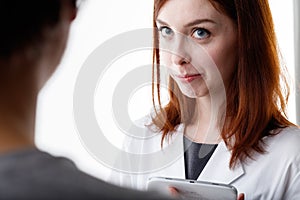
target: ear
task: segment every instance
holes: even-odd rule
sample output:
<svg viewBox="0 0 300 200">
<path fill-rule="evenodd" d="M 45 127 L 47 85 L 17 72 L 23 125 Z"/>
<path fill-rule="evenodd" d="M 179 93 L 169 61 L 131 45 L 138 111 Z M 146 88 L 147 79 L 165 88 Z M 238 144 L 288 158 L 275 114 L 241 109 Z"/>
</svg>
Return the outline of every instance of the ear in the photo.
<svg viewBox="0 0 300 200">
<path fill-rule="evenodd" d="M 70 1 L 66 1 L 64 5 L 66 9 L 67 11 L 68 9 L 68 16 L 69 14 L 68 18 L 71 22 L 72 21 L 76 18 L 77 14 L 77 3 L 76 5 L 77 1 L 76 0 L 72 0 Z"/>
<path fill-rule="evenodd" d="M 75 20 L 75 19 L 77 15 L 77 9 L 78 11 L 77 7 L 72 7 L 71 10 L 70 15 L 70 19 L 71 21 Z"/>
</svg>

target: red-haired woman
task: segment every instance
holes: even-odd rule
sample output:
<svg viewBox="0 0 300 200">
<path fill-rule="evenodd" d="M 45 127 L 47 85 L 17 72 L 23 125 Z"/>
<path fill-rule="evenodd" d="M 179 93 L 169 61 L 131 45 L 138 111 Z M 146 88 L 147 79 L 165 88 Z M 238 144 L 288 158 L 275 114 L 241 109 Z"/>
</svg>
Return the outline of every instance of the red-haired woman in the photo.
<svg viewBox="0 0 300 200">
<path fill-rule="evenodd" d="M 150 155 L 141 163 L 133 163 L 140 166 L 143 174 L 130 176 L 134 187 L 145 188 L 148 178 L 152 176 L 159 176 L 183 178 L 231 184 L 237 188 L 239 193 L 245 193 L 245 199 L 300 199 L 300 130 L 288 120 L 285 114 L 288 87 L 281 68 L 276 39 L 271 14 L 267 0 L 253 0 L 249 1 L 239 0 L 154 0 L 154 26 L 157 30 L 154 35 L 153 88 L 153 101 L 156 102 L 156 93 L 159 103 L 152 115 L 141 120 L 139 125 L 144 126 L 146 139 L 141 144 L 134 138 L 128 145 L 128 151 Z M 160 69 L 166 65 L 169 75 L 169 101 L 164 107 L 160 103 Z M 284 91 L 281 82 L 286 86 Z"/>
</svg>

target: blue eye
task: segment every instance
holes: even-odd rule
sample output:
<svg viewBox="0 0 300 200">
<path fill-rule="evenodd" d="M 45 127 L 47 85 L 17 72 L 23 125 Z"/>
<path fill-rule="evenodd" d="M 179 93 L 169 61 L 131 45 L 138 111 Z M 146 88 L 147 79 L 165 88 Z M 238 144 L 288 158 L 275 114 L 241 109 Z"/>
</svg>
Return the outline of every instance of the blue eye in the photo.
<svg viewBox="0 0 300 200">
<path fill-rule="evenodd" d="M 173 35 L 174 34 L 173 30 L 167 27 L 162 27 L 158 30 L 160 31 L 162 36 L 165 37 L 169 37 Z"/>
<path fill-rule="evenodd" d="M 204 39 L 210 36 L 210 32 L 207 30 L 202 28 L 198 28 L 193 32 L 192 36 L 197 39 Z"/>
</svg>

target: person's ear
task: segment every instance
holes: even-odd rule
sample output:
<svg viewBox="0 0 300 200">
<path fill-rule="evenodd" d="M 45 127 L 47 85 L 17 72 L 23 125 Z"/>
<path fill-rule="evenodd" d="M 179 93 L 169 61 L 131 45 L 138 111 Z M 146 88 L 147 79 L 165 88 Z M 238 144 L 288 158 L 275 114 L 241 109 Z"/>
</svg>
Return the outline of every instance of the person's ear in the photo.
<svg viewBox="0 0 300 200">
<path fill-rule="evenodd" d="M 65 6 L 66 6 L 66 10 L 68 10 L 68 16 L 69 14 L 68 18 L 71 22 L 76 18 L 77 14 L 77 9 L 78 11 L 77 4 L 76 5 L 77 1 L 75 0 L 68 0 L 70 1 L 65 1 L 64 7 Z"/>
<path fill-rule="evenodd" d="M 75 20 L 75 19 L 77 15 L 77 8 L 75 7 L 73 8 L 72 8 L 70 16 L 70 20 L 72 21 Z"/>
</svg>

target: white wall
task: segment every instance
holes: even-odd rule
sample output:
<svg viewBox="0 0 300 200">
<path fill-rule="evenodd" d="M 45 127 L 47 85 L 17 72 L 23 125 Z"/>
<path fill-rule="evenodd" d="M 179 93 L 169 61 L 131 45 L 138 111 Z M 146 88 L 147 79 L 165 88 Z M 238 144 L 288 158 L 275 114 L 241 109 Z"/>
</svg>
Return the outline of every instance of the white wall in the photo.
<svg viewBox="0 0 300 200">
<path fill-rule="evenodd" d="M 286 1 L 273 0 L 269 0 L 270 6 L 273 14 L 273 18 L 275 25 L 275 29 L 277 36 L 278 41 L 281 51 L 283 57 L 289 73 L 290 77 L 291 84 L 296 84 L 294 76 L 295 71 L 294 66 L 295 66 L 294 55 L 294 29 L 293 2 L 292 0 Z M 296 123 L 295 92 L 295 86 L 291 85 L 291 93 L 288 108 L 288 114 L 289 118 L 292 122 Z"/>
<path fill-rule="evenodd" d="M 55 155 L 62 155 L 71 158 L 82 170 L 99 177 L 105 179 L 109 173 L 109 168 L 98 162 L 88 153 L 81 143 L 77 133 L 73 117 L 73 93 L 76 77 L 82 65 L 90 53 L 101 44 L 115 35 L 131 30 L 139 28 L 148 28 L 152 26 L 152 0 L 111 0 L 107 1 L 91 0 L 86 0 L 83 4 L 73 25 L 71 33 L 68 47 L 61 65 L 46 86 L 40 93 L 37 114 L 36 139 L 38 147 Z M 273 12 L 279 42 L 284 57 L 291 74 L 294 74 L 293 29 L 293 12 L 292 1 L 270 0 L 271 7 Z M 140 91 L 139 95 L 134 95 L 128 109 L 131 117 L 135 119 L 147 113 L 151 104 L 150 97 L 150 87 Z M 120 70 L 127 70 L 126 65 L 137 66 L 151 63 L 151 51 L 141 51 L 126 56 L 115 62 L 115 66 L 121 66 Z M 289 117 L 295 123 L 295 110 L 294 95 L 292 95 L 289 105 Z M 120 145 L 122 137 L 116 136 L 112 136 L 112 140 L 116 142 L 116 146 Z M 96 101 L 95 109 L 99 106 Z M 108 90 L 111 85 L 107 85 Z"/>
<path fill-rule="evenodd" d="M 295 57 L 295 70 L 296 94 L 296 114 L 297 122 L 299 125 L 300 121 L 300 78 L 300 66 L 299 68 L 300 60 L 300 19 L 299 21 L 300 15 L 300 1 L 298 0 L 294 0 L 294 30 L 295 36 L 294 34 L 295 43 L 294 41 Z"/>
</svg>

